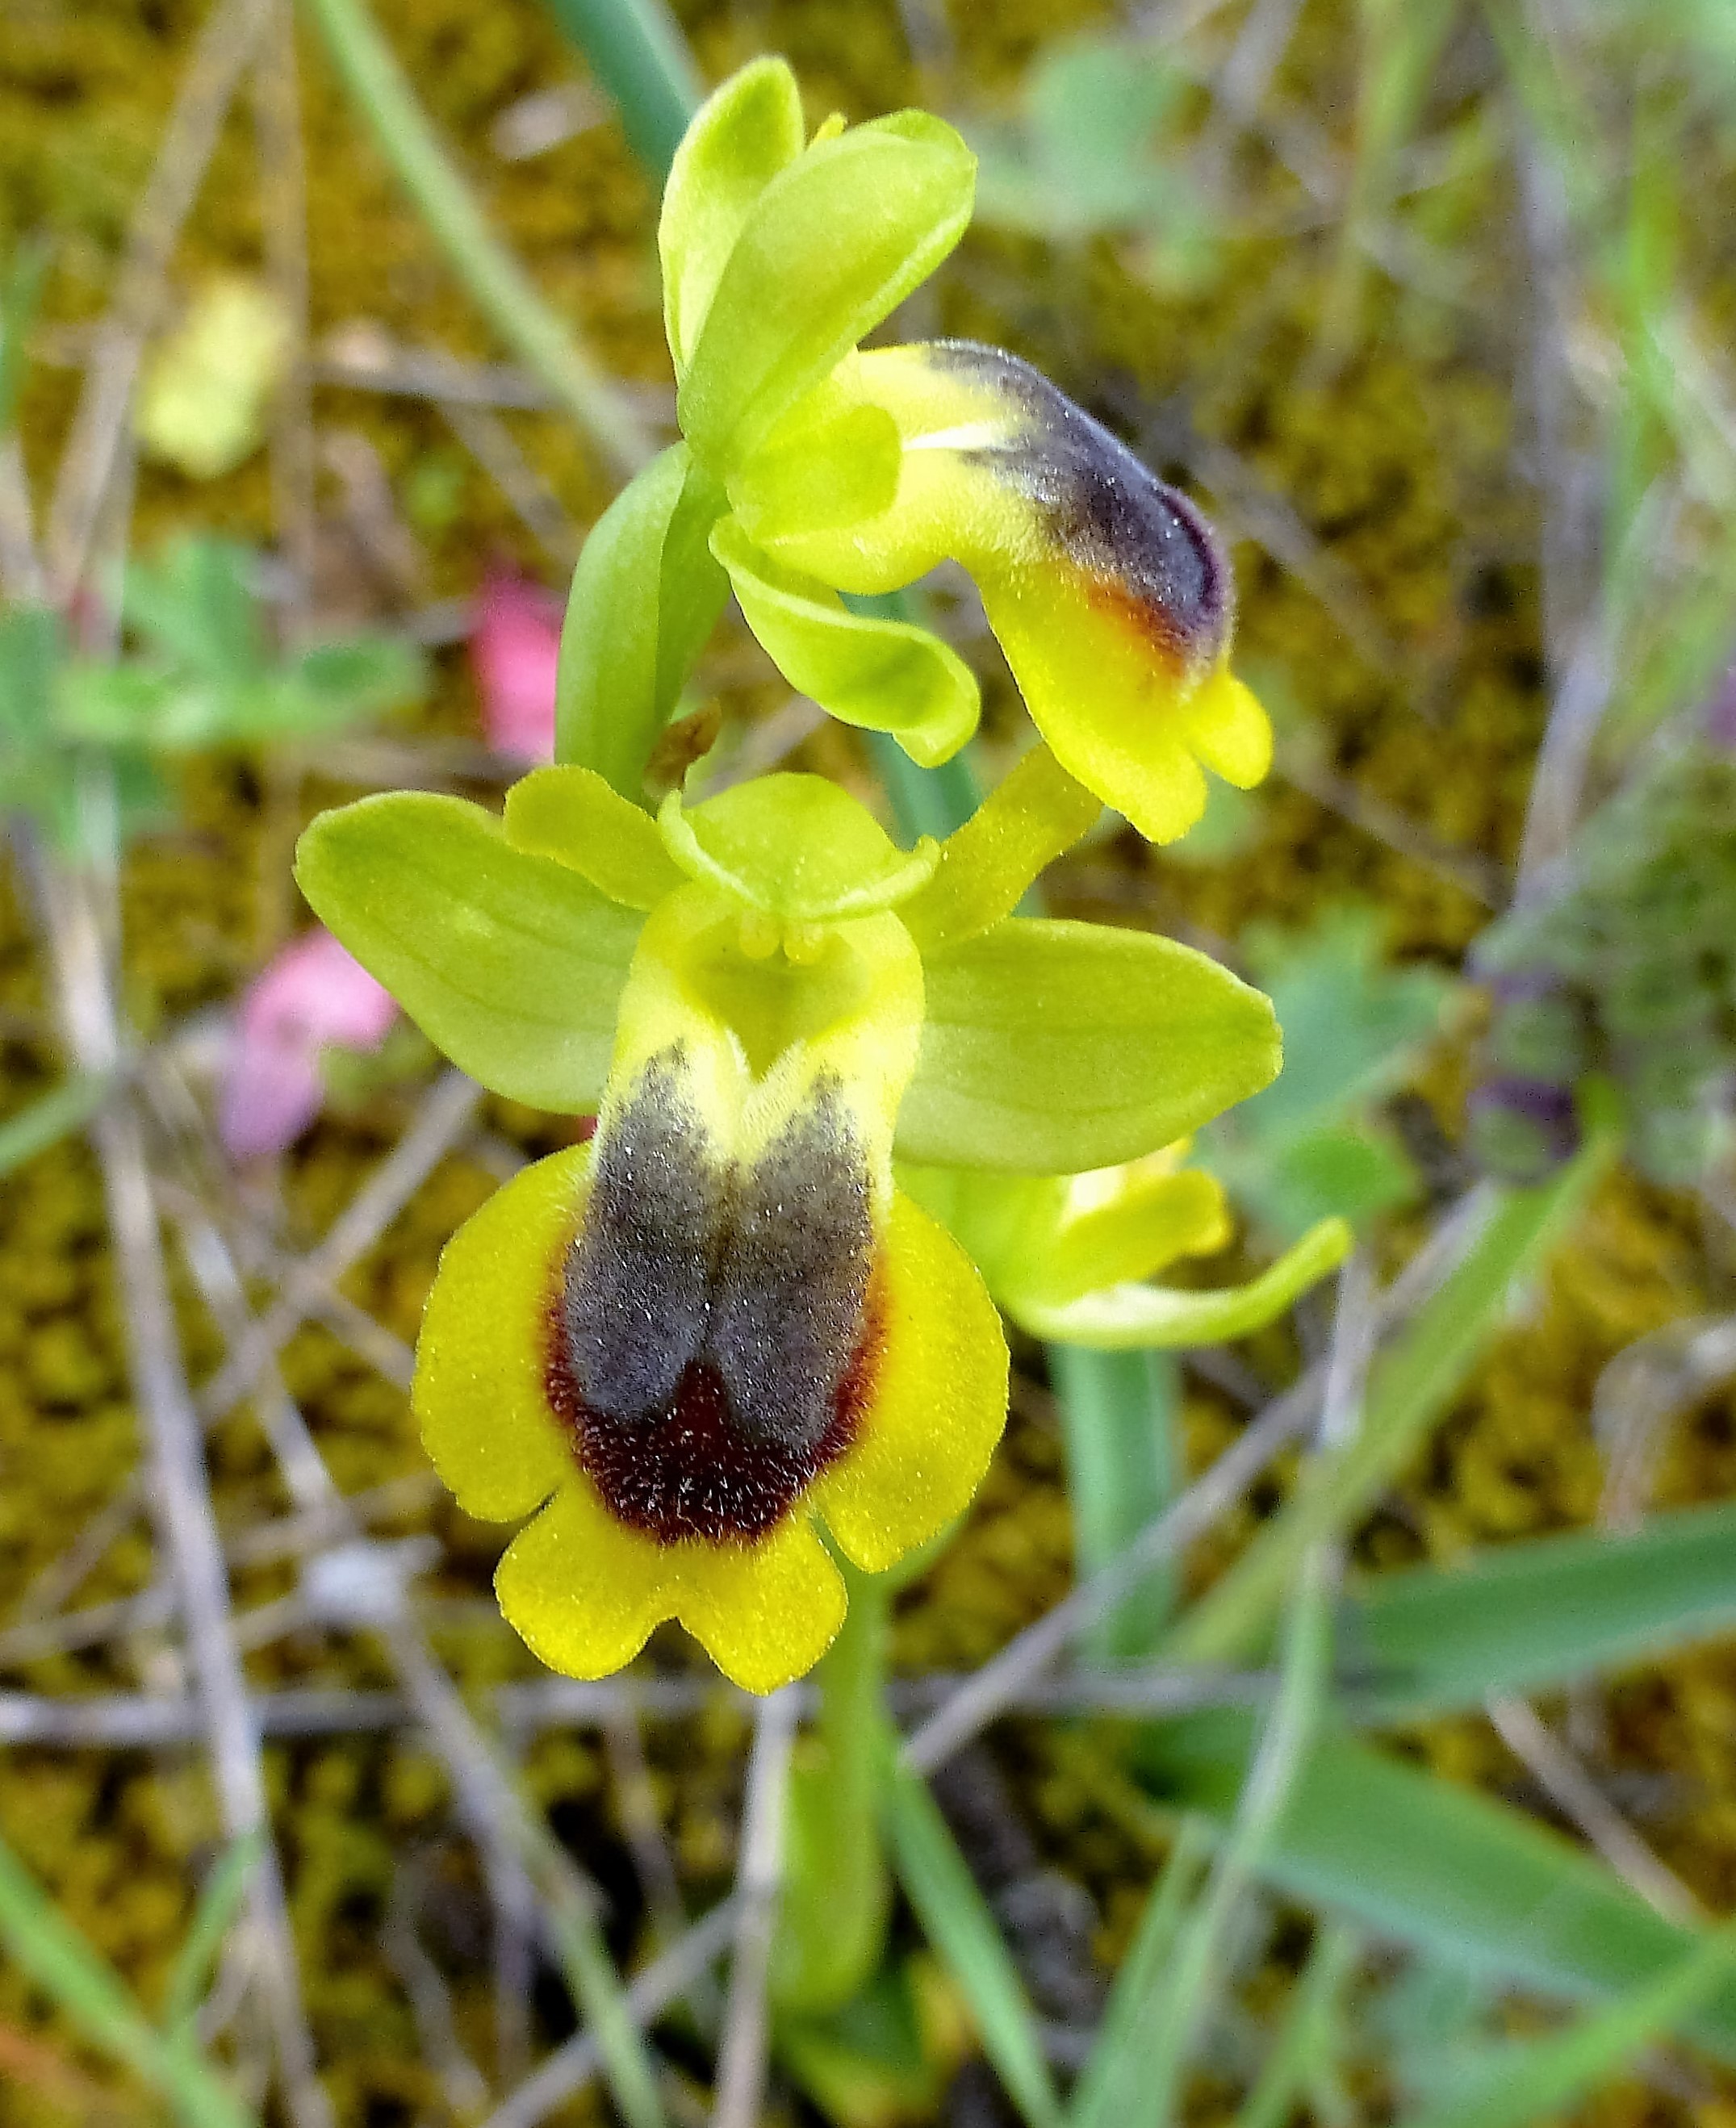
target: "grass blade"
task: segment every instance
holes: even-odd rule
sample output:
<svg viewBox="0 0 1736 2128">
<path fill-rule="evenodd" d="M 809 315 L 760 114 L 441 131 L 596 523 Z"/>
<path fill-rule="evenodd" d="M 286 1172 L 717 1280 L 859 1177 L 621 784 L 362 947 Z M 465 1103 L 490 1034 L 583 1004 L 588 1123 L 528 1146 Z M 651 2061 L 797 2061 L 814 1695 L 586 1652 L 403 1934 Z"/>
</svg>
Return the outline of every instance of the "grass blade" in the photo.
<svg viewBox="0 0 1736 2128">
<path fill-rule="evenodd" d="M 1721 1928 L 1649 1985 L 1600 2012 L 1582 2018 L 1563 2035 L 1541 2040 L 1497 2046 L 1482 2057 L 1444 2105 L 1432 2106 L 1403 2125 L 1405 2128 L 1525 2128 L 1569 2107 L 1605 2077 L 1618 2073 L 1651 2041 L 1677 2024 L 1729 1971 L 1736 1953 L 1736 1928 Z"/>
<path fill-rule="evenodd" d="M 249 2128 L 249 2116 L 202 2059 L 159 2035 L 115 1974 L 49 1900 L 11 1850 L 0 1843 L 0 1940 L 10 1957 L 72 2019 L 91 2041 L 134 2071 L 169 2102 L 184 2128 Z"/>
<path fill-rule="evenodd" d="M 78 1075 L 69 1077 L 0 1124 L 0 1176 L 8 1175 L 83 1126 L 100 1105 L 112 1083 L 107 1076 Z"/>
<path fill-rule="evenodd" d="M 1535 1189 L 1506 1191 L 1468 1253 L 1371 1370 L 1361 1430 L 1351 1442 L 1315 1459 L 1301 1487 L 1228 1572 L 1183 1617 L 1168 1644 L 1168 1653 L 1196 1660 L 1236 1660 L 1255 1651 L 1270 1629 L 1306 1547 L 1335 1527 L 1349 1526 L 1374 1502 L 1454 1397 L 1500 1323 L 1511 1286 L 1535 1271 L 1611 1154 L 1611 1141 L 1600 1134 L 1553 1180 Z"/>
<path fill-rule="evenodd" d="M 1120 2083 L 1130 2067 L 1143 2060 L 1151 2004 L 1162 1983 L 1212 1841 L 1201 1821 L 1187 1818 L 1148 1899 L 1133 1943 L 1116 1975 L 1101 2026 L 1073 2098 L 1068 2128 L 1110 2128 L 1121 2120 Z"/>
<path fill-rule="evenodd" d="M 1284 1893 L 1342 1914 L 1491 1985 L 1525 1987 L 1570 2001 L 1600 2002 L 1649 1986 L 1672 1970 L 1696 1944 L 1696 1934 L 1663 1920 L 1593 1857 L 1520 1812 L 1340 1735 L 1317 1741 L 1296 1781 L 1261 1866 L 1261 1874 Z M 1245 1714 L 1210 1712 L 1168 1723 L 1153 1747 L 1165 1798 L 1173 1806 L 1227 1822 L 1235 1808 L 1254 1731 Z M 1736 2063 L 1736 1978 L 1727 1975 L 1681 2021 L 1685 2035 L 1728 2062 Z"/>
<path fill-rule="evenodd" d="M 1082 1579 L 1106 1565 L 1168 1504 L 1174 1491 L 1175 1434 L 1179 1403 L 1176 1366 L 1168 1355 L 1134 1351 L 1114 1353 L 1056 1344 L 1049 1348 L 1050 1380 L 1060 1407 L 1074 1530 L 1076 1575 Z M 1134 1660 L 1153 1652 L 1172 1609 L 1176 1590 L 1174 1567 L 1164 1565 L 1155 1569 L 1082 1643 L 1090 1659 L 1105 1662 Z"/>
<path fill-rule="evenodd" d="M 1736 1627 L 1736 1503 L 1721 1503 L 1661 1514 L 1635 1534 L 1577 1532 L 1505 1545 L 1454 1566 L 1410 1568 L 1371 1578 L 1347 1594 L 1339 1614 L 1343 1669 L 1353 1679 L 1366 1672 L 1371 1695 L 1357 1710 L 1379 1722 L 1480 1705 L 1490 1693 L 1524 1693 L 1567 1684 L 1607 1665 L 1649 1657 Z"/>
<path fill-rule="evenodd" d="M 1337 2045 L 1340 2001 L 1358 1955 L 1359 1940 L 1353 1931 L 1328 1923 L 1320 1926 L 1306 1965 L 1294 1988 L 1278 2033 L 1257 2082 L 1236 2117 L 1233 2128 L 1285 2128 L 1299 2097 L 1315 2082 L 1331 2073 Z"/>
<path fill-rule="evenodd" d="M 1061 2107 L 1038 2035 L 1034 2012 L 997 1923 L 930 1793 L 919 1776 L 896 1765 L 889 1784 L 888 1828 L 900 1880 L 926 1933 L 966 1997 L 976 2020 L 985 2052 L 1029 2128 L 1060 2128 Z"/>
</svg>

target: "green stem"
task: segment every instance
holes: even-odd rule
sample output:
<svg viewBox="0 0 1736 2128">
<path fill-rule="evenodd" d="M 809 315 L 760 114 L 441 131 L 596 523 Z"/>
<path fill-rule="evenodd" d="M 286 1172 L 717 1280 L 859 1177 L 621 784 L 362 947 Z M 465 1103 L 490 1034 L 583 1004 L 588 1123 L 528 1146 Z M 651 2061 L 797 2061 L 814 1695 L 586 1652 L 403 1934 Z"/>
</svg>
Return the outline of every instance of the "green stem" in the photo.
<svg viewBox="0 0 1736 2128">
<path fill-rule="evenodd" d="M 1167 1354 L 1135 1351 L 1115 1352 L 1056 1344 L 1049 1347 L 1049 1377 L 1060 1408 L 1074 1532 L 1076 1576 L 1085 1579 L 1106 1565 L 1168 1505 L 1174 1492 L 1179 1385 L 1175 1361 Z M 1109 1663 L 1136 1660 L 1154 1652 L 1174 1603 L 1176 1582 L 1172 1568 L 1155 1567 L 1133 1593 L 1093 1630 L 1082 1644 L 1091 1660 Z"/>
<path fill-rule="evenodd" d="M 611 468 L 625 477 L 649 460 L 653 446 L 636 416 L 592 363 L 518 262 L 496 235 L 469 188 L 445 151 L 393 54 L 359 0 L 304 0 L 335 64 L 402 184 L 468 290 L 502 339 L 544 382 L 588 434 Z"/>
<path fill-rule="evenodd" d="M 702 96 L 702 84 L 678 26 L 662 0 L 549 0 L 550 9 L 563 29 L 583 52 L 597 81 L 616 102 L 630 145 L 645 168 L 660 180 L 666 178 L 678 145 Z"/>
<path fill-rule="evenodd" d="M 884 1758 L 882 1722 L 891 1587 L 887 1579 L 846 1570 L 850 1599 L 844 1627 L 816 1672 L 820 1699 L 817 1722 L 792 1771 L 785 1879 L 773 1985 L 781 2010 L 818 2013 L 839 2008 L 867 1982 L 882 1955 L 890 1905 L 890 1888 L 879 1834 Z"/>
</svg>

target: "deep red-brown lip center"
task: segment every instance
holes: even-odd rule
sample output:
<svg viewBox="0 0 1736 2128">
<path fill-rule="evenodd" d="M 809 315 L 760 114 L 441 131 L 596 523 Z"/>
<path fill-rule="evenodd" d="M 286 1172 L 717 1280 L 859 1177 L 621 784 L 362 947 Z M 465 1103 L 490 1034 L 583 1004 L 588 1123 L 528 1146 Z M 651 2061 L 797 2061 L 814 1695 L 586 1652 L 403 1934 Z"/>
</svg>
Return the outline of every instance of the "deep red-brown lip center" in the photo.
<svg viewBox="0 0 1736 2128">
<path fill-rule="evenodd" d="M 752 1541 L 773 1529 L 818 1477 L 854 1447 L 872 1391 L 880 1345 L 878 1294 L 871 1286 L 861 1336 L 832 1394 L 830 1418 L 818 1439 L 797 1444 L 748 1441 L 732 1426 L 727 1393 L 716 1368 L 701 1361 L 687 1363 L 668 1408 L 651 1421 L 621 1422 L 587 1405 L 575 1382 L 553 1310 L 546 1378 L 548 1399 L 565 1428 L 576 1459 L 616 1520 L 666 1544 L 695 1538 L 713 1542 Z"/>
<path fill-rule="evenodd" d="M 748 1541 L 763 1536 L 858 1439 L 878 1370 L 883 1324 L 866 1168 L 836 1082 L 825 1082 L 750 1163 L 719 1157 L 684 1091 L 683 1057 L 673 1049 L 653 1061 L 598 1142 L 585 1209 L 549 1299 L 545 1370 L 546 1395 L 579 1464 L 616 1520 L 661 1541 Z"/>
</svg>

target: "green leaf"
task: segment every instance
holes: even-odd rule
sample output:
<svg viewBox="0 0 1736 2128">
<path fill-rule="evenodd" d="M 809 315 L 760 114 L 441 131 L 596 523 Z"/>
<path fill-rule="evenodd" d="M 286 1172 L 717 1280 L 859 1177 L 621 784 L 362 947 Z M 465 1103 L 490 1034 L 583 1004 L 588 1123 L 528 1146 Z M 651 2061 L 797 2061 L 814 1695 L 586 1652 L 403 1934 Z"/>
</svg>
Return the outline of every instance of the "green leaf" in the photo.
<svg viewBox="0 0 1736 2128">
<path fill-rule="evenodd" d="M 1315 1459 L 1304 1484 L 1181 1622 L 1169 1652 L 1191 1660 L 1234 1660 L 1259 1645 L 1275 1619 L 1301 1551 L 1330 1529 L 1348 1526 L 1377 1499 L 1449 1405 L 1499 1326 L 1514 1283 L 1535 1271 L 1612 1154 L 1610 1141 L 1600 1135 L 1546 1185 L 1504 1193 L 1462 1260 L 1370 1370 L 1360 1430 L 1352 1441 Z"/>
<path fill-rule="evenodd" d="M 102 1075 L 72 1076 L 0 1123 L 0 1177 L 3 1177 L 82 1127 L 99 1108 L 112 1082 L 108 1076 Z"/>
<path fill-rule="evenodd" d="M 1126 2084 L 1149 2073 L 1149 2021 L 1153 2004 L 1161 1988 L 1211 1844 L 1198 1819 L 1184 1820 L 1161 1873 L 1148 1896 L 1134 1940 L 1118 1971 L 1092 2052 L 1076 2087 L 1068 2118 L 1069 2128 L 1118 2128 L 1126 2111 Z"/>
<path fill-rule="evenodd" d="M 206 677 L 235 681 L 254 677 L 264 667 L 264 648 L 253 582 L 259 558 L 235 543 L 202 535 L 176 539 L 154 563 L 135 563 L 127 569 L 123 593 L 124 618 L 151 648 L 170 662 Z"/>
<path fill-rule="evenodd" d="M 12 427 L 17 398 L 27 360 L 27 338 L 36 318 L 50 257 L 46 242 L 27 239 L 17 245 L 0 280 L 0 437 Z"/>
<path fill-rule="evenodd" d="M 659 811 L 659 827 L 669 854 L 686 876 L 723 887 L 730 895 L 782 923 L 798 925 L 842 920 L 892 907 L 930 877 L 939 854 L 935 844 L 925 842 L 911 853 L 898 849 L 860 802 L 825 777 L 778 772 L 752 778 L 687 810 L 673 791 Z"/>
<path fill-rule="evenodd" d="M 264 1836 L 257 1832 L 235 1840 L 209 1874 L 199 1893 L 191 1926 L 177 1955 L 161 2018 L 163 2028 L 173 2036 L 192 2025 L 224 1938 L 238 1915 L 250 1879 L 264 1849 Z"/>
<path fill-rule="evenodd" d="M 930 767 L 955 754 L 973 733 L 981 713 L 976 679 L 954 652 L 929 631 L 908 623 L 852 612 L 830 587 L 783 568 L 751 543 L 732 518 L 724 518 L 711 532 L 711 551 L 725 568 L 749 625 L 791 686 L 846 723 L 891 734 L 914 761 Z"/>
<path fill-rule="evenodd" d="M 568 867 L 510 847 L 501 822 L 466 800 L 427 793 L 387 793 L 320 815 L 297 845 L 297 879 L 312 909 L 452 1061 L 492 1091 L 554 1112 L 587 1113 L 597 1106 L 612 1049 L 616 1008 L 642 918 L 609 901 Z"/>
<path fill-rule="evenodd" d="M 0 613 L 0 756 L 27 757 L 51 744 L 55 736 L 55 690 L 64 653 L 64 634 L 59 616 L 46 606 L 21 605 Z"/>
<path fill-rule="evenodd" d="M 772 178 L 797 159 L 804 146 L 801 95 L 793 72 L 782 58 L 763 58 L 738 70 L 706 100 L 689 125 L 670 166 L 659 230 L 667 337 L 678 378 L 684 374 L 728 257 L 753 207 Z"/>
<path fill-rule="evenodd" d="M 1041 2047 L 1032 2009 L 1001 1931 L 934 1799 L 919 1776 L 895 1765 L 889 1789 L 888 1826 L 900 1880 L 925 1931 L 955 1979 L 971 2008 L 984 2050 L 1012 2101 L 1030 2128 L 1060 2128 L 1061 2109 Z"/>
<path fill-rule="evenodd" d="M 1377 1932 L 1491 1983 L 1585 2002 L 1606 1999 L 1646 1986 L 1672 1970 L 1696 1943 L 1696 1935 L 1663 1919 L 1593 1857 L 1530 1817 L 1474 1790 L 1462 1788 L 1373 1748 L 1333 1735 L 1316 1742 L 1290 1795 L 1260 1873 L 1285 1894 L 1348 1915 Z M 1247 1715 L 1216 1711 L 1166 1722 L 1157 1742 L 1156 1777 L 1168 1802 L 1225 1822 L 1240 1792 L 1253 1728 Z M 1736 2062 L 1736 1980 L 1725 1977 L 1710 2001 L 1682 2018 L 1679 2029 L 1728 2062 Z"/>
<path fill-rule="evenodd" d="M 1419 1046 L 1435 1033 L 1452 985 L 1433 968 L 1389 969 L 1381 957 L 1381 918 L 1371 909 L 1329 910 L 1306 933 L 1257 926 L 1244 941 L 1252 967 L 1270 990 L 1285 1040 L 1285 1069 L 1278 1081 L 1210 1134 L 1200 1155 L 1251 1213 L 1277 1233 L 1293 1238 L 1316 1220 L 1336 1214 L 1360 1219 L 1404 1200 L 1415 1188 L 1410 1165 L 1389 1138 L 1369 1124 L 1361 1113 L 1407 1071 Z"/>
<path fill-rule="evenodd" d="M 1074 1173 L 1137 1157 L 1169 1143 L 1269 1082 L 1280 1064 L 1279 1036 L 1268 1000 L 1203 955 L 1156 935 L 1084 924 L 1014 919 L 924 960 L 927 1012 L 917 1071 L 899 1113 L 897 1152 L 910 1161 L 1041 1173 Z"/>
<path fill-rule="evenodd" d="M 1389 968 L 1382 954 L 1382 919 L 1372 909 L 1347 908 L 1325 912 L 1306 933 L 1253 926 L 1244 942 L 1249 962 L 1268 987 L 1287 1038 L 1287 1066 L 1281 1078 L 1238 1121 L 1266 1138 L 1338 1119 L 1393 1084 L 1406 1068 L 1417 1046 L 1435 1033 L 1451 985 L 1438 970 L 1424 967 Z"/>
<path fill-rule="evenodd" d="M 590 769 L 567 766 L 535 770 L 511 786 L 505 800 L 504 828 L 513 848 L 555 860 L 577 871 L 612 900 L 629 908 L 649 910 L 668 892 L 685 883 L 686 876 L 671 857 L 653 819 Z"/>
<path fill-rule="evenodd" d="M 907 111 L 817 141 L 765 187 L 748 216 L 724 268 L 678 397 L 680 426 L 697 458 L 721 474 L 746 459 L 785 413 L 939 264 L 960 238 L 970 218 L 975 161 L 954 130 L 925 113 Z"/>
<path fill-rule="evenodd" d="M 974 936 L 1013 913 L 1041 871 L 1089 830 L 1101 813 L 1101 802 L 1061 767 L 1047 745 L 1039 743 L 1025 753 L 959 829 L 944 841 L 935 878 L 905 909 L 904 919 L 925 952 Z"/>
<path fill-rule="evenodd" d="M 1654 2038 L 1678 2025 L 1728 1974 L 1736 1955 L 1736 1928 L 1727 1926 L 1710 1936 L 1650 1983 L 1603 2011 L 1580 2019 L 1567 2033 L 1540 2040 L 1501 2043 L 1472 2058 L 1458 2078 L 1449 2102 L 1406 2119 L 1403 2128 L 1523 2128 L 1561 2112 L 1605 2078 L 1621 2074 Z"/>
<path fill-rule="evenodd" d="M 1408 1568 L 1365 1579 L 1346 1593 L 1340 1623 L 1343 1656 L 1352 1679 L 1367 1681 L 1368 1717 L 1386 1722 L 1479 1705 L 1486 1696 L 1568 1685 L 1595 1670 L 1645 1659 L 1736 1628 L 1736 1504 L 1720 1503 L 1660 1514 L 1631 1535 L 1579 1530 L 1481 1551 L 1457 1565 Z"/>
<path fill-rule="evenodd" d="M 11 1961 L 58 2007 L 88 2040 L 142 2078 L 169 2102 L 183 2128 L 249 2128 L 249 2116 L 204 2062 L 184 2046 L 175 2046 L 155 2030 L 117 1975 L 50 1901 L 10 1849 L 0 1843 L 0 1941 Z"/>
<path fill-rule="evenodd" d="M 725 506 L 722 490 L 692 464 L 683 444 L 661 453 L 616 499 L 587 537 L 574 575 L 562 634 L 558 682 L 557 758 L 598 772 L 625 797 L 640 803 L 646 763 L 721 607 L 728 582 L 706 544 L 711 526 Z"/>
</svg>

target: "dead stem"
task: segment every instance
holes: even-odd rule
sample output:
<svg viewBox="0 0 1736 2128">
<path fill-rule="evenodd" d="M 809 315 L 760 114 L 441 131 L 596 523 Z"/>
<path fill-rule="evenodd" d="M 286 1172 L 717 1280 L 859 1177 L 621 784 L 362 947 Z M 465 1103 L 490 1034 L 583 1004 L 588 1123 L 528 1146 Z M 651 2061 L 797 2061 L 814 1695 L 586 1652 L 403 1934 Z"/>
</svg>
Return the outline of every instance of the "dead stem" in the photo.
<svg viewBox="0 0 1736 2128">
<path fill-rule="evenodd" d="M 773 1694 L 760 1708 L 749 1766 L 735 1898 L 736 1921 L 728 1996 L 717 2060 L 712 2128 L 755 2128 L 761 2113 L 769 2030 L 768 1991 L 778 1893 L 782 1883 L 787 1779 L 797 1712 L 797 1697 L 787 1688 Z"/>
<path fill-rule="evenodd" d="M 82 392 L 63 454 L 45 539 L 51 593 L 64 603 L 85 577 L 120 447 L 126 433 L 135 386 L 144 349 L 160 311 L 169 260 L 202 182 L 230 107 L 264 24 L 269 0 L 214 0 L 201 26 L 149 180 L 137 203 L 110 307 L 96 334 Z"/>
<path fill-rule="evenodd" d="M 332 2128 L 333 2116 L 316 2072 L 275 1849 L 271 1845 L 259 1722 L 250 1703 L 230 1614 L 227 1575 L 203 1461 L 202 1434 L 186 1379 L 138 1115 L 124 1093 L 97 1114 L 91 1129 L 103 1183 L 136 1402 L 148 1435 L 151 1469 L 150 1505 L 176 1575 L 195 1685 L 226 1831 L 231 1839 L 263 1836 L 264 1844 L 252 1881 L 249 1911 L 257 1941 L 259 1974 L 292 2115 L 298 2128 Z M 50 951 L 67 1045 L 78 1069 L 106 1074 L 115 1070 L 121 1049 L 99 931 L 81 882 L 41 853 L 27 849 Z"/>
</svg>

